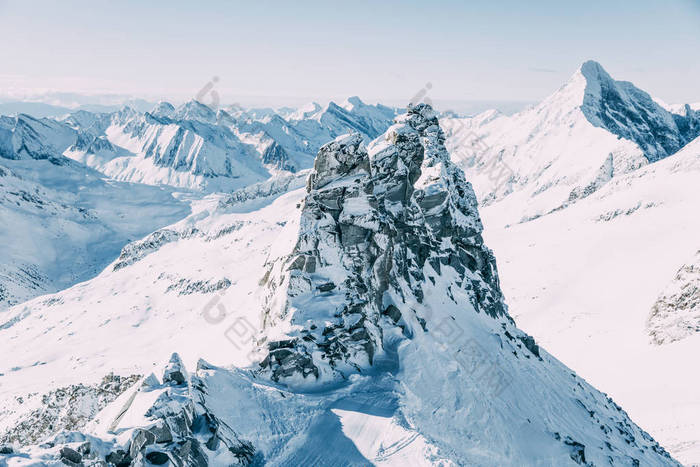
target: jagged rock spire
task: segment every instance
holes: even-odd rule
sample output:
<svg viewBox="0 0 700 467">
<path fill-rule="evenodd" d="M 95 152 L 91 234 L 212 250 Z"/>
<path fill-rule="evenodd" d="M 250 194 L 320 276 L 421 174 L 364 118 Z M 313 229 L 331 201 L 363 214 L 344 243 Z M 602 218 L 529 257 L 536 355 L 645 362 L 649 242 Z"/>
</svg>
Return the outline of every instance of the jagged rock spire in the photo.
<svg viewBox="0 0 700 467">
<path fill-rule="evenodd" d="M 274 380 L 312 377 L 334 381 L 373 365 L 374 358 L 385 353 L 385 334 L 398 332 L 409 339 L 414 331 L 408 323 L 421 321 L 409 304 L 423 302 L 425 289 L 432 286 L 425 273 L 430 272 L 431 280 L 449 270 L 450 285 L 464 290 L 472 302 L 463 304 L 498 318 L 508 318 L 499 285 L 493 254 L 483 243 L 475 195 L 463 172 L 450 161 L 436 114 L 428 105 L 419 104 L 408 109 L 385 134 L 371 144 L 368 153 L 358 134 L 344 135 L 321 147 L 307 185 L 307 195 L 302 208 L 298 241 L 292 254 L 272 265 L 267 278 L 268 293 L 265 325 L 267 329 L 284 323 L 288 338 L 264 343 L 269 354 L 261 364 Z"/>
</svg>

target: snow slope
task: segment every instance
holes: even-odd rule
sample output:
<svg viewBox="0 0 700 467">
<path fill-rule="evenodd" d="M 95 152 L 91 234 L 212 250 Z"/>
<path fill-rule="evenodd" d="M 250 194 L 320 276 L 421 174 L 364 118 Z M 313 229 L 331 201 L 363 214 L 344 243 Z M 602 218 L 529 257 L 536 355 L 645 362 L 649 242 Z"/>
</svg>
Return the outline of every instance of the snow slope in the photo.
<svg viewBox="0 0 700 467">
<path fill-rule="evenodd" d="M 115 259 L 125 244 L 175 220 L 186 216 L 189 211 L 187 204 L 174 198 L 171 190 L 155 187 L 115 182 L 106 179 L 98 173 L 64 158 L 47 160 L 0 160 L 0 243 L 7 246 L 0 251 L 0 310 L 42 294 L 58 291 L 94 276 Z"/>
<path fill-rule="evenodd" d="M 0 398 L 6 401 L 0 428 L 4 440 L 16 433 L 19 420 L 32 420 L 32 412 L 16 398 L 82 383 L 98 387 L 104 374 L 143 375 L 144 379 L 105 405 L 91 423 L 4 456 L 9 465 L 60 463 L 60 459 L 152 459 L 199 465 L 267 463 L 275 465 L 368 465 L 564 465 L 590 464 L 677 465 L 619 406 L 559 362 L 514 325 L 504 306 L 492 253 L 483 243 L 475 196 L 462 171 L 449 161 L 442 132 L 431 109 L 419 104 L 365 150 L 359 135 L 338 138 L 321 150 L 306 188 L 252 202 L 252 193 L 276 193 L 273 188 L 248 189 L 246 195 L 210 195 L 192 203 L 192 215 L 124 248 L 121 255 L 97 277 L 58 293 L 28 301 L 0 315 L 0 353 L 13 357 L 0 362 Z M 406 241 L 384 243 L 391 231 Z M 332 193 L 342 193 L 337 205 L 327 201 Z"/>
<path fill-rule="evenodd" d="M 670 293 L 669 288 L 685 287 L 686 295 L 692 297 L 693 279 L 668 284 L 683 266 L 693 268 L 691 260 L 699 245 L 700 219 L 696 214 L 700 206 L 700 140 L 696 139 L 674 155 L 631 172 L 613 177 L 598 190 L 566 208 L 523 223 L 516 223 L 529 208 L 529 200 L 505 198 L 482 209 L 486 239 L 497 255 L 505 295 L 517 323 L 563 361 L 597 387 L 609 393 L 629 411 L 630 415 L 685 464 L 700 463 L 700 399 L 698 395 L 698 373 L 692 369 L 694 355 L 700 354 L 700 339 L 692 306 L 664 309 L 672 316 L 664 320 L 657 314 L 659 297 Z M 655 335 L 679 336 L 662 345 L 655 344 L 649 334 L 651 328 Z"/>
</svg>

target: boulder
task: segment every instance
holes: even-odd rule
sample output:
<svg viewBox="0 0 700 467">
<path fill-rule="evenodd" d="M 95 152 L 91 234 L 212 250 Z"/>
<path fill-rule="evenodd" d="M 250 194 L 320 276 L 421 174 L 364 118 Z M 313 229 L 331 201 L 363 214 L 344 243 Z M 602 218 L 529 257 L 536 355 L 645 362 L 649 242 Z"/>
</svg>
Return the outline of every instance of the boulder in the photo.
<svg viewBox="0 0 700 467">
<path fill-rule="evenodd" d="M 154 443 L 156 438 L 154 434 L 149 431 L 142 429 L 138 428 L 132 433 L 130 446 L 129 453 L 132 458 L 136 458 L 140 451 L 144 449 L 147 446 Z"/>
<path fill-rule="evenodd" d="M 80 453 L 69 447 L 65 446 L 60 449 L 59 455 L 62 462 L 67 465 L 79 465 L 82 461 L 82 457 Z"/>
<path fill-rule="evenodd" d="M 166 453 L 158 451 L 152 451 L 147 453 L 145 457 L 151 464 L 158 465 L 162 465 L 168 462 L 171 458 Z"/>
<path fill-rule="evenodd" d="M 117 449 L 106 456 L 105 460 L 110 464 L 112 464 L 116 467 L 128 467 L 131 463 L 132 459 L 128 452 L 122 449 Z"/>
</svg>

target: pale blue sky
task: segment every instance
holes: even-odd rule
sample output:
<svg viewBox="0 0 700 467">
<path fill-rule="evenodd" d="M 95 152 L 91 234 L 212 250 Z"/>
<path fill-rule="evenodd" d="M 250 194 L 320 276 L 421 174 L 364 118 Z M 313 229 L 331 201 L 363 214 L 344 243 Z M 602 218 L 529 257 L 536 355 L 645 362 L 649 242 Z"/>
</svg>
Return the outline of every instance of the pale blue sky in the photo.
<svg viewBox="0 0 700 467">
<path fill-rule="evenodd" d="M 375 1 L 213 2 L 206 5 L 192 2 L 82 1 L 57 2 L 0 0 L 0 91 L 47 89 L 66 91 L 127 93 L 152 98 L 187 99 L 215 75 L 220 78 L 216 88 L 225 100 L 271 96 L 324 99 L 358 95 L 368 100 L 407 101 L 428 81 L 434 84 L 430 95 L 435 99 L 474 100 L 538 100 L 555 90 L 587 59 L 596 59 L 616 78 L 630 81 L 668 102 L 700 102 L 700 1 L 601 1 L 475 2 L 441 1 L 379 2 Z"/>
</svg>

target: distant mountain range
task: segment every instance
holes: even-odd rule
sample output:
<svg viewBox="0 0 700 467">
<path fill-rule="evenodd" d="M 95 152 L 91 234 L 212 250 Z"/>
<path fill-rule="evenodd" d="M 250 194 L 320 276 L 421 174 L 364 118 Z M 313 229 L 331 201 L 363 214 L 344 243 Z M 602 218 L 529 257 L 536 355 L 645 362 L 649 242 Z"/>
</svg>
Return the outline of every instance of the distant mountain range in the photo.
<svg viewBox="0 0 700 467">
<path fill-rule="evenodd" d="M 358 131 L 368 140 L 375 138 L 387 128 L 397 111 L 389 107 L 366 105 L 355 96 L 340 106 L 332 102 L 323 108 L 316 104 L 310 108 L 281 114 L 271 110 L 247 110 L 236 107 L 215 112 L 197 101 L 191 101 L 177 108 L 163 101 L 148 112 L 139 112 L 127 106 L 117 112 L 99 113 L 80 110 L 59 119 L 37 118 L 22 114 L 12 117 L 2 117 L 0 124 L 0 156 L 7 159 L 44 159 L 57 160 L 65 156 L 91 167 L 116 180 L 209 191 L 231 190 L 264 180 L 281 171 L 294 172 L 312 165 L 314 156 L 321 144 L 344 133 Z"/>
</svg>

